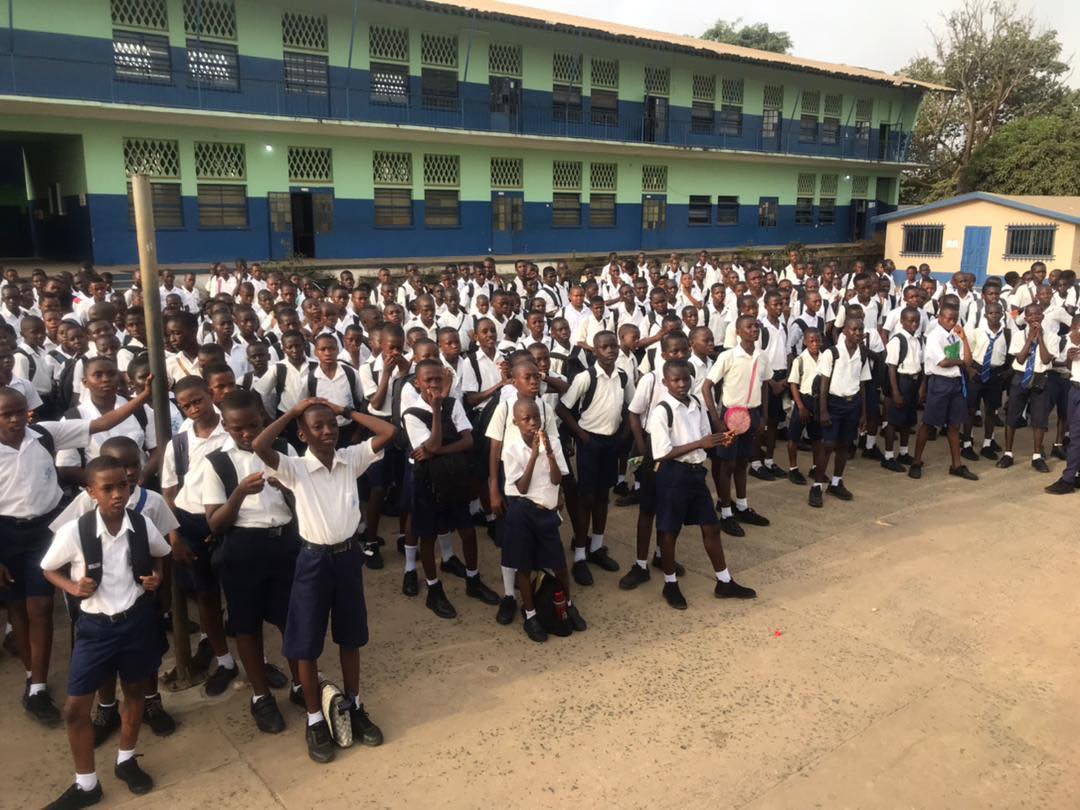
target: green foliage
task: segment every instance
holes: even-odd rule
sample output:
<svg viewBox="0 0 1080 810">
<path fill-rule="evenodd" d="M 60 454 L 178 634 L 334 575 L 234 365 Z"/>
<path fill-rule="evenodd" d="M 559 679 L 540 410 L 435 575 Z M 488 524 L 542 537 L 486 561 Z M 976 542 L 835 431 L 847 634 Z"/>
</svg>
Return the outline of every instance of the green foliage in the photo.
<svg viewBox="0 0 1080 810">
<path fill-rule="evenodd" d="M 1015 5 L 1005 0 L 966 0 L 962 7 L 943 15 L 943 32 L 935 35 L 935 55 L 913 60 L 900 72 L 913 78 L 955 88 L 954 94 L 932 93 L 925 96 L 912 137 L 909 159 L 927 166 L 904 174 L 900 202 L 919 203 L 954 195 L 961 188 L 961 179 L 974 153 L 1005 125 L 1017 119 L 1047 115 L 1062 105 L 1068 92 L 1063 82 L 1069 67 L 1061 60 L 1062 46 L 1055 30 L 1038 28 L 1032 15 L 1019 13 Z"/>
<path fill-rule="evenodd" d="M 772 31 L 766 23 L 756 23 L 742 26 L 742 17 L 731 21 L 721 19 L 702 34 L 700 38 L 750 48 L 784 54 L 789 53 L 793 44 L 790 34 L 785 31 Z"/>
<path fill-rule="evenodd" d="M 960 191 L 990 191 L 1004 194 L 1080 196 L 1080 110 L 1074 108 L 1057 115 L 1014 120 L 1003 127 L 974 152 L 960 179 Z"/>
</svg>

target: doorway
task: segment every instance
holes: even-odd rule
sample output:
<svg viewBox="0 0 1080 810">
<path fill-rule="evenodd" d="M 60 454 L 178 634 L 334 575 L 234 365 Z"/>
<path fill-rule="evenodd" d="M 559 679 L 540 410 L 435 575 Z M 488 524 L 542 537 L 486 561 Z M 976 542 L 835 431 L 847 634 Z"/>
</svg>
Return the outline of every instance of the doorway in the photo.
<svg viewBox="0 0 1080 810">
<path fill-rule="evenodd" d="M 294 255 L 306 258 L 315 258 L 315 239 L 313 199 L 311 192 L 295 191 L 290 193 L 292 225 L 293 251 Z"/>
<path fill-rule="evenodd" d="M 853 199 L 851 202 L 851 241 L 860 241 L 868 238 L 867 230 L 868 212 L 869 207 L 867 199 Z"/>
<path fill-rule="evenodd" d="M 491 248 L 493 253 L 504 255 L 515 253 L 515 234 L 522 232 L 524 225 L 524 205 L 523 192 L 494 192 L 491 200 L 492 214 L 492 233 Z"/>
<path fill-rule="evenodd" d="M 979 283 L 985 280 L 987 269 L 992 228 L 988 226 L 966 226 L 964 234 L 964 240 L 961 259 L 961 272 L 973 274 Z"/>
<path fill-rule="evenodd" d="M 520 131 L 519 120 L 521 104 L 521 79 L 502 76 L 492 76 L 489 80 L 491 126 L 492 130 L 512 132 Z"/>
<path fill-rule="evenodd" d="M 648 95 L 645 100 L 643 140 L 648 143 L 666 143 L 668 139 L 668 99 L 664 97 Z"/>
</svg>

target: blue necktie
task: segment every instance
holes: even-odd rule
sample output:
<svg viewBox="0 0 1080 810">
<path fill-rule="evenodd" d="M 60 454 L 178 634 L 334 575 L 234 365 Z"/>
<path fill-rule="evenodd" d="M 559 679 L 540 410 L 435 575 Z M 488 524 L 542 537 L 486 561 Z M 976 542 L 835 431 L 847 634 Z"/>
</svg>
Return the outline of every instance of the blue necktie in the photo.
<svg viewBox="0 0 1080 810">
<path fill-rule="evenodd" d="M 982 362 L 980 374 L 980 379 L 982 383 L 987 383 L 990 379 L 992 368 L 991 362 L 995 344 L 1004 332 L 1002 332 L 997 335 L 991 337 L 991 338 Z"/>
<path fill-rule="evenodd" d="M 1023 389 L 1027 389 L 1031 386 L 1035 372 L 1034 370 L 1038 348 L 1033 345 L 1023 373 L 1021 385 Z"/>
</svg>

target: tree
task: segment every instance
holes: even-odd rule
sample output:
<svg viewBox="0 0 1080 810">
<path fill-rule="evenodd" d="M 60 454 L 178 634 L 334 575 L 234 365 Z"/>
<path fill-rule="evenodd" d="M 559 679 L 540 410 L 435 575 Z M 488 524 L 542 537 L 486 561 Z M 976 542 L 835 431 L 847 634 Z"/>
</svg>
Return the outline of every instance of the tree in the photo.
<svg viewBox="0 0 1080 810">
<path fill-rule="evenodd" d="M 1039 28 L 1031 15 L 1022 13 L 1008 0 L 965 0 L 963 7 L 943 15 L 944 32 L 934 35 L 934 56 L 915 59 L 900 72 L 915 79 L 941 84 L 955 89 L 955 94 L 930 93 L 923 99 L 908 155 L 914 161 L 927 167 L 906 173 L 901 192 L 902 202 L 923 202 L 955 194 L 973 154 L 1006 124 L 1019 118 L 1047 115 L 1065 100 L 1067 92 L 1062 80 L 1069 67 L 1060 59 L 1062 48 L 1056 30 Z"/>
<path fill-rule="evenodd" d="M 766 23 L 757 23 L 741 26 L 742 18 L 737 18 L 733 21 L 719 20 L 701 35 L 703 39 L 784 54 L 789 52 L 793 44 L 790 34 L 785 31 L 772 31 Z"/>
<path fill-rule="evenodd" d="M 974 152 L 960 179 L 959 191 L 991 191 L 1004 194 L 1080 196 L 1080 107 L 1074 106 L 1055 115 L 1014 120 L 1004 126 Z"/>
</svg>

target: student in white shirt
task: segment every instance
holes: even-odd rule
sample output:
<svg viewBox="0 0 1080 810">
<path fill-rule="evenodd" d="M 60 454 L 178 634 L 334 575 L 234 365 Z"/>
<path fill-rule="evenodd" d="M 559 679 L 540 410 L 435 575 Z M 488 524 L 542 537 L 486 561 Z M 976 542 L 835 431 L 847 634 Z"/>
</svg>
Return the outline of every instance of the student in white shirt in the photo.
<svg viewBox="0 0 1080 810">
<path fill-rule="evenodd" d="M 1015 359 L 1012 365 L 1013 375 L 1008 397 L 1004 453 L 997 463 L 999 469 L 1013 466 L 1013 446 L 1016 430 L 1020 427 L 1025 409 L 1033 437 L 1032 467 L 1038 472 L 1049 473 L 1049 467 L 1042 455 L 1043 443 L 1048 425 L 1049 405 L 1046 389 L 1046 375 L 1052 364 L 1055 352 L 1048 344 L 1048 340 L 1056 340 L 1056 336 L 1044 335 L 1044 318 L 1042 307 L 1037 304 L 1030 304 L 1023 310 L 1024 328 L 1013 332 L 1009 353 Z"/>
<path fill-rule="evenodd" d="M 984 305 L 976 324 L 966 326 L 972 352 L 972 363 L 968 377 L 968 417 L 964 430 L 962 456 L 968 460 L 976 460 L 979 456 L 995 462 L 998 458 L 994 438 L 994 433 L 999 421 L 997 414 L 1001 406 L 1011 370 L 1008 356 L 1012 331 L 1006 326 L 1004 305 L 998 299 L 996 287 L 985 287 L 993 292 L 993 301 L 984 294 Z M 984 438 L 979 454 L 975 455 L 972 439 L 975 415 L 982 411 Z"/>
<path fill-rule="evenodd" d="M 1060 358 L 1068 372 L 1068 377 L 1065 383 L 1068 387 L 1068 408 L 1067 419 L 1070 441 L 1066 458 L 1066 465 L 1059 479 L 1044 490 L 1051 494 L 1068 494 L 1076 491 L 1080 469 L 1080 315 L 1074 315 L 1069 333 L 1064 343 Z"/>
<path fill-rule="evenodd" d="M 908 451 L 911 430 L 918 428 L 918 407 L 923 378 L 923 347 L 919 335 L 921 323 L 921 312 L 917 306 L 904 306 L 898 320 L 899 330 L 892 334 L 887 343 L 885 361 L 888 375 L 890 396 L 887 417 L 888 424 L 884 433 L 885 443 L 884 458 L 881 463 L 882 468 L 895 472 L 905 472 L 905 465 L 913 460 Z M 895 457 L 893 450 L 897 431 L 900 437 L 900 459 Z"/>
<path fill-rule="evenodd" d="M 788 421 L 788 439 L 787 446 L 789 463 L 788 480 L 798 486 L 805 486 L 808 481 L 798 468 L 798 447 L 804 432 L 812 445 L 812 463 L 819 453 L 822 435 L 820 422 L 817 417 L 818 409 L 814 394 L 814 383 L 823 342 L 823 330 L 810 326 L 803 332 L 801 340 L 805 348 L 793 362 L 787 380 L 792 402 L 791 412 Z"/>
</svg>

